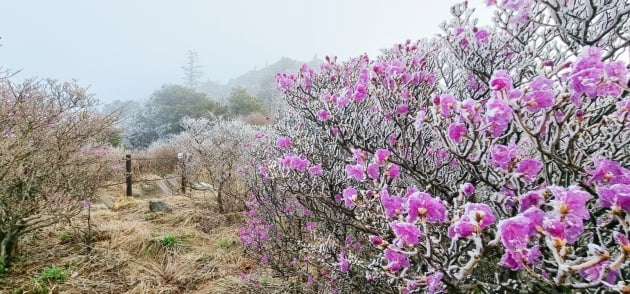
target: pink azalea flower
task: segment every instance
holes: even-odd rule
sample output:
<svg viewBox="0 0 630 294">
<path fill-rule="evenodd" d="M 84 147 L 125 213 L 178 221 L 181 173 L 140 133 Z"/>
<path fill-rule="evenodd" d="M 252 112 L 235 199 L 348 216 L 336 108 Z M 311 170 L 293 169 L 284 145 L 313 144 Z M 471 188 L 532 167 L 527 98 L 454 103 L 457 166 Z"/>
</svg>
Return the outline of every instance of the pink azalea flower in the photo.
<svg viewBox="0 0 630 294">
<path fill-rule="evenodd" d="M 440 293 L 444 291 L 444 288 L 440 283 L 444 275 L 441 271 L 438 271 L 434 273 L 426 276 L 426 285 L 427 283 L 426 292 L 429 294 Z"/>
<path fill-rule="evenodd" d="M 526 183 L 530 183 L 533 178 L 536 177 L 542 168 L 543 164 L 539 160 L 533 159 L 525 159 L 521 161 L 520 160 L 518 167 L 516 168 L 516 172 L 522 174 L 523 178 Z"/>
<path fill-rule="evenodd" d="M 553 81 L 544 76 L 536 76 L 529 84 L 529 86 L 532 90 L 537 91 L 542 91 L 553 90 Z"/>
<path fill-rule="evenodd" d="M 611 208 L 613 212 L 619 212 L 624 209 L 626 212 L 630 212 L 630 185 L 626 184 L 616 184 L 609 187 L 597 187 L 596 189 L 599 196 L 598 202 L 600 206 L 607 208 Z"/>
<path fill-rule="evenodd" d="M 449 238 L 453 239 L 458 238 L 466 238 L 470 236 L 474 231 L 474 225 L 467 221 L 458 221 L 449 227 L 448 234 Z"/>
<path fill-rule="evenodd" d="M 395 221 L 390 223 L 390 227 L 391 227 L 396 237 L 393 242 L 397 246 L 401 248 L 410 247 L 417 245 L 421 234 L 420 230 L 414 225 L 406 222 Z"/>
<path fill-rule="evenodd" d="M 310 163 L 310 161 L 301 157 L 299 157 L 293 154 L 288 154 L 281 160 L 280 164 L 281 166 L 299 171 L 305 171 L 307 167 Z"/>
<path fill-rule="evenodd" d="M 560 240 L 566 241 L 566 238 L 565 227 L 561 221 L 557 219 L 552 218 L 548 218 L 544 220 L 543 225 L 544 230 L 551 236 Z"/>
<path fill-rule="evenodd" d="M 335 127 L 334 127 L 332 128 L 331 129 L 331 134 L 333 137 L 337 137 L 339 134 L 340 133 L 339 128 Z"/>
<path fill-rule="evenodd" d="M 465 32 L 465 28 L 463 27 L 456 27 L 454 30 L 455 37 L 456 36 L 458 36 L 464 33 Z"/>
<path fill-rule="evenodd" d="M 524 262 L 531 264 L 538 264 L 542 255 L 538 246 L 528 248 L 527 246 L 530 240 L 537 232 L 535 228 L 542 219 L 543 211 L 537 208 L 531 208 L 528 212 L 529 215 L 536 215 L 537 220 L 533 220 L 538 223 L 532 223 L 532 218 L 520 215 L 500 221 L 498 227 L 498 232 L 501 238 L 501 243 L 505 246 L 506 250 L 501 259 L 500 264 L 515 271 L 524 268 Z"/>
<path fill-rule="evenodd" d="M 344 109 L 350 102 L 350 97 L 346 96 L 345 96 L 337 100 L 337 107 L 340 109 Z"/>
<path fill-rule="evenodd" d="M 478 122 L 480 118 L 480 114 L 481 104 L 478 102 L 472 99 L 467 99 L 463 101 L 462 102 L 462 116 L 466 117 L 469 120 L 473 122 Z"/>
<path fill-rule="evenodd" d="M 519 199 L 519 212 L 522 212 L 526 210 L 531 207 L 538 207 L 544 202 L 544 198 L 540 193 L 539 191 L 532 191 L 527 193 L 520 196 Z"/>
<path fill-rule="evenodd" d="M 399 166 L 395 164 L 391 163 L 385 174 L 391 178 L 394 179 L 400 175 L 400 173 Z"/>
<path fill-rule="evenodd" d="M 451 115 L 453 111 L 457 111 L 458 107 L 458 103 L 454 96 L 449 94 L 446 94 L 439 96 L 438 100 L 439 102 L 441 113 L 443 117 L 447 117 Z"/>
<path fill-rule="evenodd" d="M 590 48 L 585 48 L 579 55 L 577 60 L 573 64 L 570 80 L 569 87 L 574 93 L 574 95 L 579 95 L 584 94 L 590 98 L 595 98 L 597 95 L 598 86 L 604 76 L 604 65 L 601 59 L 601 49 L 592 47 Z"/>
<path fill-rule="evenodd" d="M 348 178 L 353 178 L 356 180 L 361 181 L 365 180 L 366 176 L 365 178 L 364 168 L 362 164 L 357 164 L 355 165 L 346 165 L 346 168 L 345 168 Z"/>
<path fill-rule="evenodd" d="M 630 242 L 625 234 L 618 232 L 614 232 L 613 234 L 615 239 L 620 246 L 621 246 L 625 253 L 626 252 L 630 252 Z"/>
<path fill-rule="evenodd" d="M 491 78 L 490 83 L 490 88 L 497 91 L 505 90 L 508 91 L 512 89 L 513 87 L 512 83 L 512 79 L 508 72 L 504 70 L 500 70 L 496 72 L 495 72 Z"/>
<path fill-rule="evenodd" d="M 401 197 L 397 196 L 390 196 L 387 192 L 385 188 L 381 192 L 380 200 L 383 207 L 386 215 L 388 219 L 390 219 L 407 211 L 406 210 L 403 205 L 405 204 L 405 200 Z"/>
<path fill-rule="evenodd" d="M 628 118 L 625 117 L 630 117 L 630 97 L 626 97 L 625 99 L 618 102 L 616 106 L 617 106 L 617 110 L 615 114 L 619 120 L 624 119 L 628 122 Z"/>
<path fill-rule="evenodd" d="M 510 123 L 512 119 L 513 111 L 507 103 L 502 100 L 495 98 L 491 98 L 486 105 L 487 110 L 484 118 L 486 123 L 489 124 L 490 132 L 494 138 L 498 137 L 508 128 Z"/>
<path fill-rule="evenodd" d="M 604 64 L 604 68 L 607 78 L 612 81 L 617 81 L 619 84 L 623 85 L 627 84 L 629 78 L 628 75 L 628 70 L 625 65 L 623 61 L 614 61 Z"/>
<path fill-rule="evenodd" d="M 290 147 L 292 143 L 290 138 L 288 137 L 279 137 L 276 142 L 276 146 L 280 149 L 285 149 Z"/>
<path fill-rule="evenodd" d="M 399 115 L 406 115 L 408 112 L 409 108 L 407 104 L 401 104 L 397 106 L 396 110 L 396 114 Z"/>
<path fill-rule="evenodd" d="M 317 117 L 318 115 L 319 120 L 324 121 L 328 120 L 330 117 L 328 111 L 324 110 L 321 110 L 317 112 Z"/>
<path fill-rule="evenodd" d="M 464 207 L 464 215 L 452 225 L 449 228 L 448 234 L 450 238 L 457 238 L 461 237 L 466 238 L 472 235 L 473 232 L 477 231 L 479 232 L 497 221 L 488 205 L 481 203 L 467 203 Z"/>
<path fill-rule="evenodd" d="M 312 232 L 314 230 L 315 226 L 316 225 L 312 222 L 307 222 L 306 225 L 306 229 L 308 232 Z"/>
<path fill-rule="evenodd" d="M 491 149 L 491 162 L 492 166 L 501 168 L 507 171 L 512 162 L 517 155 L 517 150 L 515 142 L 510 142 L 507 146 L 503 145 L 494 145 Z"/>
<path fill-rule="evenodd" d="M 583 191 L 577 186 L 571 186 L 567 188 L 555 186 L 551 186 L 549 189 L 554 195 L 555 199 L 551 202 L 554 208 L 555 215 L 564 216 L 571 214 L 585 220 L 590 217 L 586 204 L 590 196 L 587 192 Z"/>
<path fill-rule="evenodd" d="M 467 203 L 464 207 L 465 211 L 465 215 L 470 218 L 471 221 L 476 221 L 479 226 L 481 230 L 496 222 L 496 219 L 489 206 L 485 204 L 481 203 Z"/>
<path fill-rule="evenodd" d="M 545 230 L 552 236 L 564 241 L 569 244 L 571 244 L 577 241 L 580 235 L 584 234 L 584 229 L 583 222 L 581 218 L 573 214 L 567 214 L 559 223 L 559 227 L 557 224 L 553 228 L 545 226 Z M 550 221 L 555 224 L 555 221 L 559 221 L 557 219 L 553 219 L 547 218 L 544 223 Z"/>
<path fill-rule="evenodd" d="M 364 100 L 367 96 L 367 90 L 365 85 L 361 83 L 358 83 L 355 88 L 355 91 L 353 95 L 352 96 L 354 100 L 355 103 L 359 103 Z"/>
<path fill-rule="evenodd" d="M 513 89 L 508 92 L 508 96 L 509 100 L 519 99 L 519 98 L 523 97 L 524 91 L 520 89 Z"/>
<path fill-rule="evenodd" d="M 372 235 L 369 237 L 370 242 L 377 246 L 383 246 L 387 244 L 386 240 L 385 242 L 381 237 L 373 235 Z"/>
<path fill-rule="evenodd" d="M 379 179 L 379 167 L 377 164 L 373 163 L 369 165 L 367 169 L 367 173 L 370 178 L 375 180 Z"/>
<path fill-rule="evenodd" d="M 401 293 L 404 294 L 409 294 L 411 293 L 418 288 L 418 281 L 412 280 L 408 281 L 407 280 L 406 286 L 401 289 Z"/>
<path fill-rule="evenodd" d="M 349 262 L 350 261 L 345 258 L 345 253 L 342 251 L 339 255 L 339 264 L 338 262 L 339 270 L 343 273 L 347 273 L 349 270 L 350 265 Z"/>
<path fill-rule="evenodd" d="M 470 183 L 463 183 L 460 188 L 460 192 L 464 194 L 464 195 L 468 197 L 472 196 L 475 190 L 475 186 Z"/>
<path fill-rule="evenodd" d="M 617 162 L 605 159 L 592 159 L 595 165 L 594 169 L 589 170 L 585 171 L 592 176 L 591 177 L 588 182 L 589 184 L 593 183 L 610 184 L 616 184 L 620 183 L 625 184 L 630 184 L 630 170 L 623 167 Z"/>
<path fill-rule="evenodd" d="M 307 167 L 310 163 L 309 160 L 299 157 L 295 156 L 291 159 L 291 163 L 290 167 L 295 170 L 301 171 L 305 171 Z"/>
<path fill-rule="evenodd" d="M 531 248 L 525 248 L 517 250 L 509 250 L 505 252 L 501 259 L 499 264 L 504 267 L 510 268 L 513 271 L 517 271 L 522 269 L 525 267 L 525 263 L 532 264 L 539 264 L 541 261 L 542 253 L 541 255 L 540 247 L 537 245 Z"/>
<path fill-rule="evenodd" d="M 489 32 L 483 29 L 479 29 L 475 34 L 475 38 L 477 42 L 483 44 L 487 44 L 489 41 Z"/>
<path fill-rule="evenodd" d="M 302 86 L 309 92 L 312 88 L 312 77 L 313 77 L 315 73 L 313 69 L 308 66 L 307 64 L 303 64 L 301 68 L 300 69 L 300 75 L 302 78 Z"/>
<path fill-rule="evenodd" d="M 550 108 L 554 103 L 555 95 L 553 92 L 553 82 L 547 78 L 543 76 L 538 76 L 529 84 L 531 91 L 527 93 L 524 97 L 524 101 L 528 111 L 533 113 L 545 108 Z"/>
<path fill-rule="evenodd" d="M 419 218 L 431 223 L 442 222 L 446 222 L 446 209 L 442 201 L 438 198 L 434 198 L 429 194 L 422 192 L 414 192 L 407 200 L 408 206 L 409 208 L 408 221 L 413 223 Z"/>
<path fill-rule="evenodd" d="M 280 162 L 280 166 L 288 168 L 290 168 L 291 162 L 292 159 L 294 155 L 292 154 L 288 154 L 290 155 L 284 155 L 286 156 L 282 158 Z"/>
<path fill-rule="evenodd" d="M 531 207 L 519 214 L 525 217 L 529 220 L 529 230 L 528 234 L 529 236 L 533 236 L 537 234 L 540 227 L 542 227 L 545 215 L 545 212 L 540 209 L 541 208 L 535 207 Z"/>
<path fill-rule="evenodd" d="M 525 217 L 521 215 L 517 215 L 517 216 L 500 221 L 498 225 L 498 231 L 501 237 L 501 241 L 507 250 L 511 251 L 520 250 L 527 247 L 527 245 L 531 236 L 530 233 L 530 219 Z"/>
<path fill-rule="evenodd" d="M 604 273 L 604 278 L 607 283 L 611 284 L 615 284 L 617 279 L 618 270 L 609 270 L 608 267 L 611 262 L 607 260 L 601 261 L 592 266 L 584 269 L 579 270 L 579 274 L 588 281 L 591 282 L 599 280 L 602 273 Z"/>
<path fill-rule="evenodd" d="M 277 85 L 278 89 L 279 89 L 284 93 L 285 93 L 292 87 L 295 82 L 295 76 L 291 74 L 292 75 L 288 75 L 283 73 L 279 73 L 276 75 Z"/>
<path fill-rule="evenodd" d="M 320 163 L 317 165 L 311 166 L 309 169 L 309 173 L 314 176 L 321 176 L 323 174 L 323 170 Z"/>
<path fill-rule="evenodd" d="M 623 61 L 615 61 L 614 62 L 606 63 L 604 66 L 605 77 L 605 81 L 598 86 L 597 93 L 598 96 L 608 96 L 616 98 L 620 96 L 623 92 L 622 85 L 627 85 L 628 81 L 627 69 Z"/>
<path fill-rule="evenodd" d="M 376 162 L 379 164 L 382 164 L 387 161 L 390 155 L 390 151 L 386 149 L 377 149 L 375 153 Z"/>
<path fill-rule="evenodd" d="M 387 269 L 393 272 L 396 272 L 402 269 L 402 268 L 406 268 L 410 266 L 410 264 L 407 256 L 390 249 L 386 249 L 384 252 L 385 257 L 388 262 L 387 266 Z"/>
<path fill-rule="evenodd" d="M 351 187 L 347 187 L 347 188 L 343 190 L 343 198 L 345 206 L 349 208 L 353 208 L 356 204 L 357 199 L 358 195 L 356 190 L 355 189 Z"/>
<path fill-rule="evenodd" d="M 358 164 L 363 164 L 366 157 L 367 156 L 365 151 L 358 149 L 352 148 L 351 150 L 353 154 L 353 158 L 356 162 Z"/>
<path fill-rule="evenodd" d="M 396 145 L 397 141 L 397 135 L 395 134 L 393 134 L 389 136 L 388 141 L 389 145 L 392 147 L 394 147 Z"/>
<path fill-rule="evenodd" d="M 416 118 L 414 122 L 414 129 L 415 127 L 416 131 L 419 131 L 422 126 L 423 122 L 424 123 L 426 116 L 426 111 L 423 109 L 422 109 L 417 112 Z M 628 104 L 630 105 L 630 101 Z"/>
<path fill-rule="evenodd" d="M 450 139 L 456 142 L 457 143 L 461 143 L 463 136 L 464 138 L 467 134 L 467 129 L 464 123 L 454 123 L 449 126 L 448 132 Z"/>
</svg>

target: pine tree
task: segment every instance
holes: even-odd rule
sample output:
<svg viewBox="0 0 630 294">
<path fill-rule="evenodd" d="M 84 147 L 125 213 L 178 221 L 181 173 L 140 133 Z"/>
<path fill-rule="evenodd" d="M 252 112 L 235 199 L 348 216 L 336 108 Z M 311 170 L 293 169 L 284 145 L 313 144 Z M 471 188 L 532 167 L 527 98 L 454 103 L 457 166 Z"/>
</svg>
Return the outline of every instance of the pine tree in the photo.
<svg viewBox="0 0 630 294">
<path fill-rule="evenodd" d="M 196 88 L 199 82 L 199 78 L 203 76 L 202 67 L 199 62 L 199 58 L 197 52 L 192 51 L 188 49 L 187 56 L 187 62 L 185 66 L 181 66 L 184 71 L 184 76 L 183 78 L 186 86 L 192 89 Z"/>
</svg>

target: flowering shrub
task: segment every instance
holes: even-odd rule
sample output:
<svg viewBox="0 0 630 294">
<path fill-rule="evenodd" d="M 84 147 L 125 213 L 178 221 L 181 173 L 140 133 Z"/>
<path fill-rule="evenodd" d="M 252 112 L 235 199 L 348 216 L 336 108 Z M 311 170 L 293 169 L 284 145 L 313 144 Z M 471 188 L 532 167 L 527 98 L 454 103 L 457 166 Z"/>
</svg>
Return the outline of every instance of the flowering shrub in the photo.
<svg viewBox="0 0 630 294">
<path fill-rule="evenodd" d="M 216 192 L 218 212 L 222 213 L 228 210 L 242 211 L 244 204 L 244 195 L 247 195 L 247 187 L 243 175 L 247 170 L 247 164 L 251 161 L 246 152 L 251 146 L 256 144 L 257 128 L 238 120 L 230 121 L 219 119 L 211 121 L 204 118 L 195 119 L 185 118 L 181 123 L 185 131 L 174 138 L 170 144 L 178 147 L 180 152 L 188 152 L 192 155 L 186 163 L 186 168 L 185 172 L 188 178 L 192 180 L 195 175 L 201 180 L 208 180 Z"/>
<path fill-rule="evenodd" d="M 244 244 L 282 274 L 301 276 L 306 288 L 316 292 L 374 291 L 411 293 L 415 292 L 470 291 L 499 292 L 521 291 L 542 292 L 574 289 L 630 291 L 628 261 L 630 254 L 630 193 L 630 101 L 628 97 L 628 65 L 619 58 L 627 55 L 630 4 L 622 1 L 487 1 L 497 7 L 494 26 L 479 28 L 465 3 L 452 7 L 454 19 L 443 26 L 444 35 L 436 39 L 398 44 L 373 60 L 365 55 L 340 63 L 329 57 L 318 71 L 305 66 L 296 74 L 278 74 L 277 81 L 290 108 L 257 152 L 259 157 L 257 180 L 252 182 L 247 225 L 240 230 Z"/>
<path fill-rule="evenodd" d="M 107 158 L 111 147 L 107 140 L 112 130 L 113 118 L 100 116 L 90 110 L 95 100 L 74 83 L 60 83 L 53 81 L 38 81 L 28 80 L 18 86 L 7 79 L 0 79 L 0 267 L 9 262 L 18 241 L 24 235 L 43 227 L 55 224 L 76 214 L 80 208 L 82 203 L 86 203 L 111 170 L 111 163 L 105 163 L 103 157 Z"/>
</svg>

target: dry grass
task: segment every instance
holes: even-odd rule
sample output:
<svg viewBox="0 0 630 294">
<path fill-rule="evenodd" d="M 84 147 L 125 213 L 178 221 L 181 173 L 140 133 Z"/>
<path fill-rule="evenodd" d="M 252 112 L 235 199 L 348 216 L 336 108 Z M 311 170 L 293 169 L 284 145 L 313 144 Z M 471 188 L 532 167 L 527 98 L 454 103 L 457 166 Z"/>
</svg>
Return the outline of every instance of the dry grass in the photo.
<svg viewBox="0 0 630 294">
<path fill-rule="evenodd" d="M 213 213 L 213 196 L 199 192 L 193 193 L 192 197 L 176 196 L 159 198 L 173 208 L 171 213 L 149 213 L 147 197 L 134 198 L 120 197 L 119 187 L 111 187 L 101 192 L 101 196 L 109 196 L 113 204 L 95 206 L 92 215 L 94 241 L 92 250 L 88 252 L 85 245 L 85 214 L 79 215 L 69 223 L 56 225 L 29 236 L 21 243 L 20 256 L 6 277 L 0 283 L 0 293 L 40 293 L 35 278 L 46 266 L 57 265 L 68 272 L 68 278 L 64 283 L 48 285 L 48 293 L 280 293 L 292 292 L 286 282 L 272 278 L 270 272 L 245 256 L 238 240 L 237 230 L 243 220 L 240 213 L 220 214 Z M 263 284 L 240 279 L 242 273 L 248 274 L 253 273 L 264 279 Z"/>
</svg>

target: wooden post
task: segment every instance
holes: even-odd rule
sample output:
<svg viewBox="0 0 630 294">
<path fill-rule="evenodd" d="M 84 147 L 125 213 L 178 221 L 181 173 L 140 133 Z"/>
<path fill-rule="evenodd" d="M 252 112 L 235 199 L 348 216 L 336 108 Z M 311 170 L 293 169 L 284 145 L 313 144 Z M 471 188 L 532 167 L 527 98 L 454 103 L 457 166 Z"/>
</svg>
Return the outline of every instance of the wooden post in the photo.
<svg viewBox="0 0 630 294">
<path fill-rule="evenodd" d="M 187 180 L 186 175 L 186 169 L 185 171 L 186 165 L 185 161 L 186 159 L 184 155 L 181 161 L 182 174 L 181 177 L 181 190 L 184 195 L 185 195 L 186 191 Z"/>
<path fill-rule="evenodd" d="M 125 158 L 126 162 L 126 175 L 125 173 L 126 181 L 126 196 L 132 196 L 132 184 L 131 165 L 131 154 L 126 154 Z"/>
</svg>

